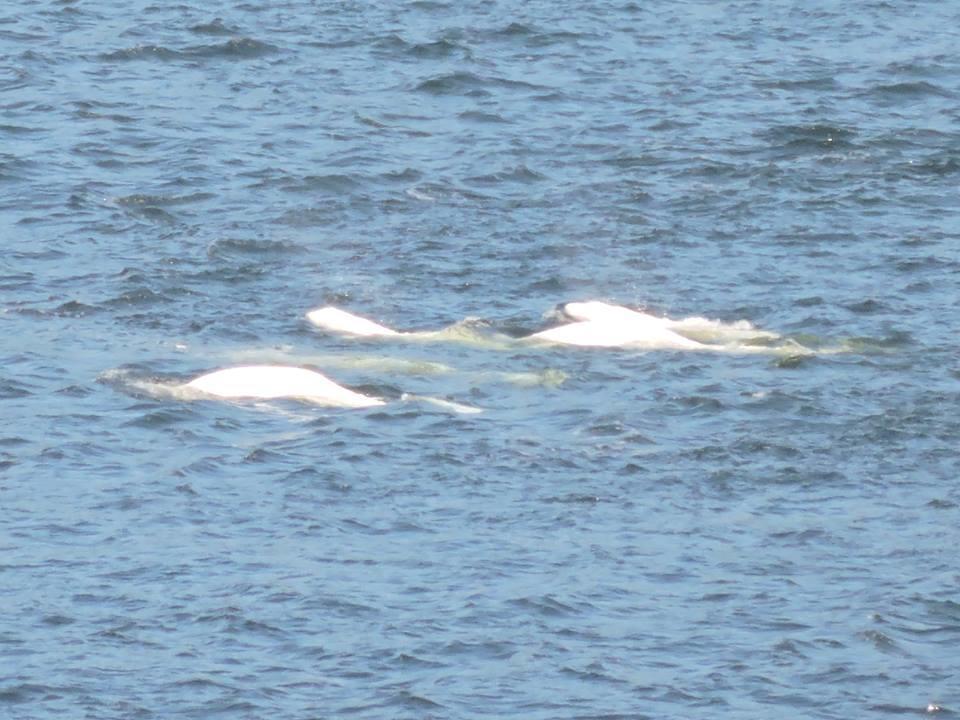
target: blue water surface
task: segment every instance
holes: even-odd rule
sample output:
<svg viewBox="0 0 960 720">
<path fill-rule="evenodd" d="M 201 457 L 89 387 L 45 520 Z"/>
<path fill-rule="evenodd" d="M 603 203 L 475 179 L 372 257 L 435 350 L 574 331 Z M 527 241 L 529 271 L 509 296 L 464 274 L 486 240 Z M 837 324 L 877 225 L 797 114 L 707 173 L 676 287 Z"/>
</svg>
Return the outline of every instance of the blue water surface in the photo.
<svg viewBox="0 0 960 720">
<path fill-rule="evenodd" d="M 849 718 L 954 714 L 960 706 L 956 642 L 960 639 L 958 272 L 960 268 L 960 5 L 949 2 L 509 2 L 505 0 L 275 3 L 19 0 L 0 7 L 0 716 L 14 718 Z M 816 354 L 707 353 L 337 338 L 309 326 L 303 314 L 329 303 L 401 329 L 437 329 L 465 320 L 491 334 L 522 335 L 545 327 L 557 303 L 594 298 L 660 315 L 750 321 Z M 391 403 L 368 411 L 319 408 L 294 401 L 228 403 L 154 392 L 214 369 L 248 362 L 305 365 Z M 408 392 L 483 408 L 476 416 L 402 398 Z"/>
</svg>

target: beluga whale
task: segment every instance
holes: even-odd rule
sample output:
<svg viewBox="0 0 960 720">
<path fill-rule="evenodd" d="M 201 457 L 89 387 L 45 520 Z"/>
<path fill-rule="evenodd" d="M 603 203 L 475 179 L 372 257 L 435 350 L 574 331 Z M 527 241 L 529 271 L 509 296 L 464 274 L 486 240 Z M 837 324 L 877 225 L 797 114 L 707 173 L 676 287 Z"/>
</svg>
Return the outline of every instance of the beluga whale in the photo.
<svg viewBox="0 0 960 720">
<path fill-rule="evenodd" d="M 528 340 L 584 347 L 629 347 L 675 350 L 709 350 L 707 345 L 679 334 L 670 328 L 671 321 L 624 307 L 597 301 L 564 303 L 557 311 L 561 318 L 569 320 L 565 324 L 529 335 Z"/>
<path fill-rule="evenodd" d="M 384 400 L 357 392 L 340 385 L 319 372 L 299 367 L 263 365 L 252 365 L 217 370 L 200 376 L 184 384 L 183 388 L 203 395 L 226 399 L 296 399 L 330 407 L 361 408 L 380 406 L 385 404 Z"/>
<path fill-rule="evenodd" d="M 562 303 L 552 314 L 560 321 L 558 325 L 517 338 L 495 335 L 489 339 L 489 346 L 516 347 L 516 343 L 593 348 L 631 348 L 645 350 L 672 350 L 747 353 L 797 353 L 800 346 L 788 340 L 787 346 L 772 344 L 781 337 L 775 333 L 757 329 L 746 321 L 729 323 L 697 317 L 676 320 L 597 300 Z M 358 338 L 414 340 L 478 340 L 463 331 L 464 323 L 459 323 L 444 329 L 431 331 L 399 331 L 333 306 L 326 306 L 308 312 L 305 317 L 314 326 L 330 333 Z"/>
<path fill-rule="evenodd" d="M 217 370 L 201 375 L 183 384 L 161 390 L 155 387 L 149 388 L 143 383 L 136 384 L 142 389 L 152 390 L 183 399 L 198 399 L 211 398 L 240 401 L 251 400 L 273 400 L 290 399 L 332 408 L 369 408 L 387 405 L 390 400 L 361 393 L 343 386 L 314 370 L 300 367 L 276 365 L 244 365 Z M 478 414 L 481 409 L 441 398 L 404 393 L 398 399 L 402 402 L 419 402 L 460 414 Z"/>
</svg>

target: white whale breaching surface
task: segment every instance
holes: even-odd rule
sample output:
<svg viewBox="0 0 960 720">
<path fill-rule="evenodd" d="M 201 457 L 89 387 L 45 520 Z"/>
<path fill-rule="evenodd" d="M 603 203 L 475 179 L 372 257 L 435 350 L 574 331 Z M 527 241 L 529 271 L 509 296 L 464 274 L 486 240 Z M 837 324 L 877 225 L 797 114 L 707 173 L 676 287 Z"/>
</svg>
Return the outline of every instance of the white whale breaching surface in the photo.
<svg viewBox="0 0 960 720">
<path fill-rule="evenodd" d="M 775 345 L 780 338 L 778 334 L 757 329 L 747 321 L 729 323 L 698 317 L 676 320 L 660 317 L 629 308 L 600 301 L 563 303 L 556 312 L 563 324 L 515 339 L 499 338 L 493 344 L 501 344 L 505 341 L 567 346 L 605 348 L 623 348 L 781 354 L 811 352 L 792 341 Z M 306 316 L 313 325 L 329 332 L 353 337 L 434 340 L 464 340 L 462 333 L 451 332 L 458 324 L 442 330 L 411 332 L 398 331 L 332 306 L 311 310 Z"/>
<path fill-rule="evenodd" d="M 257 407 L 269 407 L 270 400 L 294 400 L 321 407 L 353 409 L 372 408 L 397 403 L 410 403 L 426 405 L 448 412 L 471 415 L 482 413 L 483 409 L 442 398 L 405 392 L 396 398 L 382 398 L 357 392 L 339 384 L 321 373 L 311 369 L 287 365 L 256 364 L 234 366 L 209 372 L 185 382 L 139 377 L 136 372 L 123 368 L 107 370 L 98 377 L 100 381 L 156 398 L 189 401 L 212 399 L 242 402 L 252 400 Z"/>
<path fill-rule="evenodd" d="M 299 367 L 259 365 L 222 369 L 202 375 L 183 385 L 184 389 L 219 398 L 232 399 L 297 399 L 326 406 L 348 408 L 362 408 L 385 405 L 385 400 L 356 392 L 340 385 L 318 372 Z"/>
</svg>

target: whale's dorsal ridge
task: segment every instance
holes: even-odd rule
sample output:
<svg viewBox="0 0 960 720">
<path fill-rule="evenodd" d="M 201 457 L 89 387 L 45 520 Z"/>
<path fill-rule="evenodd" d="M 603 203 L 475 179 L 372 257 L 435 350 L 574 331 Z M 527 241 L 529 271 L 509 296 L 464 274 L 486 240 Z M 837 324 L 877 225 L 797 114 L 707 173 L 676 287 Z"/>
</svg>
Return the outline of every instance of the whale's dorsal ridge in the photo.
<svg viewBox="0 0 960 720">
<path fill-rule="evenodd" d="M 306 316 L 309 322 L 316 326 L 329 331 L 364 337 L 387 336 L 395 336 L 401 334 L 396 331 L 370 320 L 332 306 L 326 306 L 308 312 Z"/>
<path fill-rule="evenodd" d="M 384 404 L 383 400 L 356 392 L 338 384 L 320 373 L 303 368 L 284 366 L 257 365 L 228 368 L 207 373 L 185 384 L 186 389 L 225 399 L 278 399 L 283 398 L 300 399 L 327 406 L 357 408 L 378 406 Z"/>
</svg>

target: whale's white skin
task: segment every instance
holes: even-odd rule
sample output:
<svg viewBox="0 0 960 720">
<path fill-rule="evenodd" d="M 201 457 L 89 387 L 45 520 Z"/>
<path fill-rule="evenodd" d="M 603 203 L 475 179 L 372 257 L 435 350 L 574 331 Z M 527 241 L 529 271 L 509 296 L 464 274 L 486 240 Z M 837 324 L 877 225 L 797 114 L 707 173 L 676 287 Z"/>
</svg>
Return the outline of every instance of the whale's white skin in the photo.
<svg viewBox="0 0 960 720">
<path fill-rule="evenodd" d="M 665 318 L 658 318 L 652 315 L 628 308 L 599 301 L 567 302 L 558 308 L 562 314 L 573 321 L 610 321 L 617 320 L 628 322 L 643 320 L 661 324 L 672 322 Z"/>
<path fill-rule="evenodd" d="M 699 350 L 709 349 L 709 346 L 684 337 L 668 329 L 659 323 L 632 320 L 628 323 L 614 320 L 585 320 L 564 325 L 529 335 L 526 339 L 565 345 L 585 347 L 630 347 L 660 349 Z"/>
<path fill-rule="evenodd" d="M 350 408 L 361 408 L 385 405 L 383 400 L 358 393 L 336 383 L 318 372 L 296 367 L 257 365 L 230 368 L 211 372 L 186 383 L 185 388 L 220 398 L 239 399 L 276 399 L 287 398 L 304 400 L 327 406 Z"/>
<path fill-rule="evenodd" d="M 643 347 L 663 349 L 704 350 L 708 346 L 685 337 L 671 330 L 672 321 L 623 307 L 596 301 L 566 303 L 560 309 L 562 314 L 575 322 L 532 334 L 528 339 L 587 347 Z"/>
<path fill-rule="evenodd" d="M 364 337 L 387 336 L 396 336 L 402 334 L 396 331 L 369 320 L 331 306 L 327 306 L 313 310 L 307 313 L 307 319 L 316 326 L 333 332 Z"/>
<path fill-rule="evenodd" d="M 725 350 L 725 346 L 699 342 L 676 332 L 673 328 L 682 329 L 702 330 L 707 334 L 725 334 L 731 327 L 698 318 L 678 321 L 658 317 L 624 307 L 597 301 L 567 303 L 561 307 L 561 314 L 572 322 L 529 335 L 519 340 L 582 347 L 631 347 L 647 349 L 688 350 Z M 307 313 L 308 321 L 322 329 L 343 334 L 368 337 L 388 337 L 418 339 L 443 339 L 443 334 L 436 332 L 399 332 L 334 307 L 324 307 Z M 733 326 L 735 332 L 744 337 L 777 337 L 772 334 L 754 330 L 746 323 L 743 328 Z"/>
</svg>

